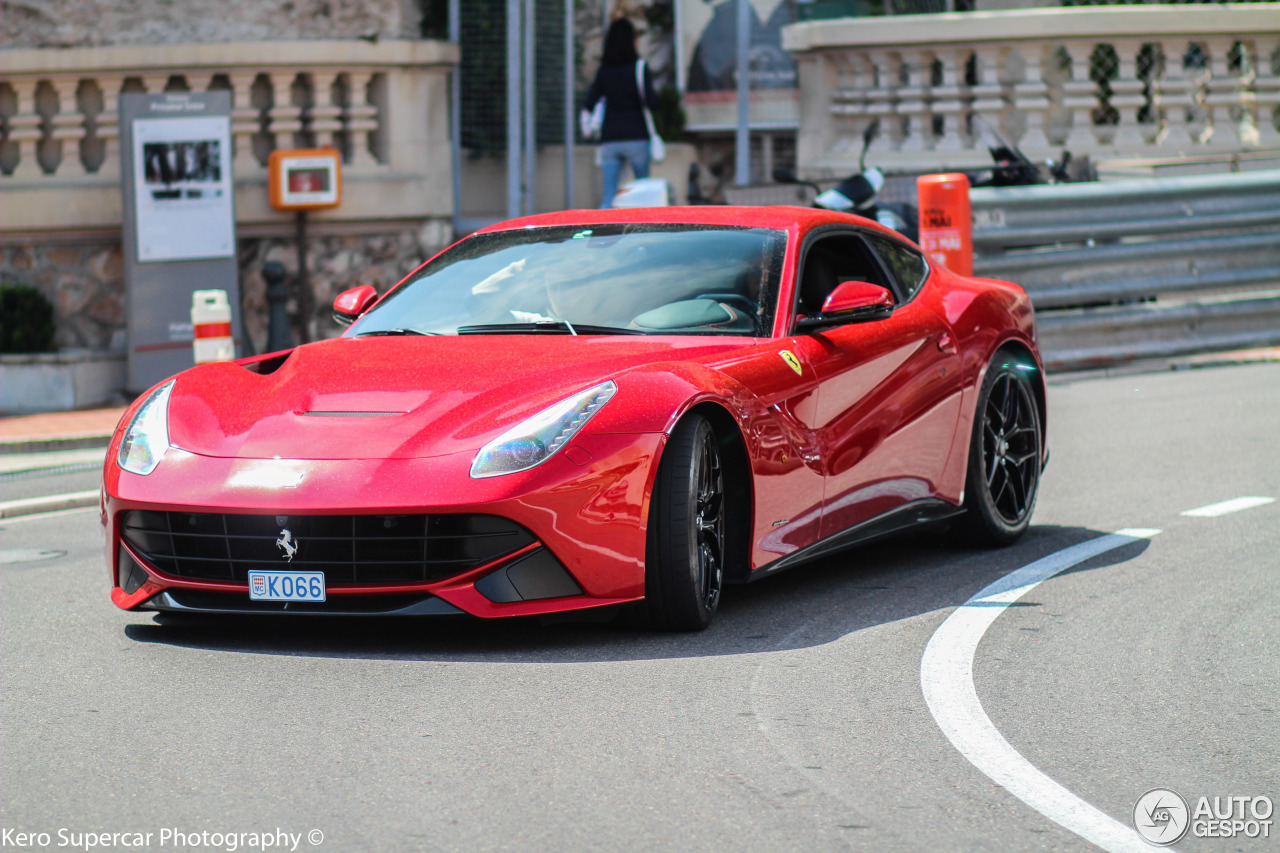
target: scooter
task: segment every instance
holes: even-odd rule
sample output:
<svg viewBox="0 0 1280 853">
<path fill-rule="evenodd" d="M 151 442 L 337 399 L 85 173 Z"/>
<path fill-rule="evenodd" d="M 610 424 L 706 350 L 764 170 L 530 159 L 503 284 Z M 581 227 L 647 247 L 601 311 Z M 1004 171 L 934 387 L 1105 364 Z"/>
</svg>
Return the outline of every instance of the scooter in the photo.
<svg viewBox="0 0 1280 853">
<path fill-rule="evenodd" d="M 884 174 L 877 168 L 865 168 L 866 151 L 878 133 L 879 127 L 878 121 L 872 121 L 863 133 L 863 145 L 859 160 L 859 172 L 843 180 L 833 188 L 825 191 L 812 182 L 800 180 L 790 168 L 774 168 L 773 181 L 780 183 L 791 183 L 811 187 L 815 193 L 813 207 L 851 213 L 872 219 L 900 233 L 914 241 L 918 241 L 918 210 L 915 205 L 903 203 L 877 203 L 877 195 L 885 183 Z"/>
</svg>

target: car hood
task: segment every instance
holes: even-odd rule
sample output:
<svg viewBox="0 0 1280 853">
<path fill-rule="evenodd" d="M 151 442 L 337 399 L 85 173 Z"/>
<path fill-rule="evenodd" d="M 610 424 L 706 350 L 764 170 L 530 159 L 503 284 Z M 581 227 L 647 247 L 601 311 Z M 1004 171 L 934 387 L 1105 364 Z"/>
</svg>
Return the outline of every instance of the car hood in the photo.
<svg viewBox="0 0 1280 853">
<path fill-rule="evenodd" d="M 726 339 L 620 336 L 503 335 L 384 338 L 341 338 L 298 347 L 272 372 L 264 374 L 231 361 L 199 366 L 178 376 L 169 403 L 170 443 L 193 453 L 217 457 L 318 459 L 419 458 L 475 449 L 515 423 L 576 392 L 644 365 L 667 361 L 714 361 L 716 356 L 752 343 L 739 338 Z"/>
</svg>

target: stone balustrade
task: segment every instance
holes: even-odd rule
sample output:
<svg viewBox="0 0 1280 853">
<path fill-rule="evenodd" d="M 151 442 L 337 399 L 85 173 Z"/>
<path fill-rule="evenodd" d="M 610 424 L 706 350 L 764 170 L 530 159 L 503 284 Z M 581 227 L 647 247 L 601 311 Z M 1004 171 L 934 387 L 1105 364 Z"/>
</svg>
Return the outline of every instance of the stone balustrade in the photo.
<svg viewBox="0 0 1280 853">
<path fill-rule="evenodd" d="M 442 42 L 349 40 L 216 43 L 168 46 L 0 50 L 0 235 L 32 235 L 100 229 L 118 231 L 121 220 L 118 100 L 122 92 L 230 90 L 237 220 L 243 229 L 265 233 L 292 220 L 268 207 L 265 163 L 272 149 L 333 145 L 343 153 L 344 195 L 340 208 L 315 214 L 318 220 L 420 221 L 452 216 L 447 74 L 458 61 L 457 45 Z"/>
<path fill-rule="evenodd" d="M 1280 149 L 1280 3 L 1204 5 L 1155 5 L 1040 9 L 828 20 L 794 24 L 784 32 L 784 46 L 798 58 L 802 104 L 797 156 L 800 170 L 812 177 L 839 177 L 856 170 L 866 128 L 877 121 L 879 133 L 868 152 L 868 165 L 907 172 L 988 166 L 994 130 L 1013 141 L 1033 160 L 1060 155 L 1062 148 L 1098 161 L 1228 155 Z"/>
</svg>

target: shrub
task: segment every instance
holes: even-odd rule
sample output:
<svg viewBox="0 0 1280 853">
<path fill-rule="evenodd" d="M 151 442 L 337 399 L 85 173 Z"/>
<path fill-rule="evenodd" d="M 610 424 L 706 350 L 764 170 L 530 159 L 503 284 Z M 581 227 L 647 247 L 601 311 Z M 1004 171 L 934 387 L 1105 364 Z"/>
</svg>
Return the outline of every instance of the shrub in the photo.
<svg viewBox="0 0 1280 853">
<path fill-rule="evenodd" d="M 36 289 L 30 286 L 0 283 L 0 353 L 29 353 L 46 352 L 52 350 L 55 330 L 53 305 Z"/>
<path fill-rule="evenodd" d="M 659 134 L 666 142 L 681 141 L 686 138 L 685 130 L 686 116 L 681 104 L 681 97 L 678 91 L 670 86 L 664 85 L 657 91 L 658 107 L 653 113 L 654 123 Z"/>
</svg>

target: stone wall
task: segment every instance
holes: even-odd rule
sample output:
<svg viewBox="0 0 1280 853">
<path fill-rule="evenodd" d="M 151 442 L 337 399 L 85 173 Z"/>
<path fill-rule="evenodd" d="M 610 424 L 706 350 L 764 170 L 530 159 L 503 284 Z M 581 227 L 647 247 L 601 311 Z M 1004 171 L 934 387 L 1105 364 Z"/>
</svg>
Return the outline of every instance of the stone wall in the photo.
<svg viewBox="0 0 1280 853">
<path fill-rule="evenodd" d="M 431 220 L 419 229 L 360 235 L 315 235 L 308 238 L 307 264 L 314 309 L 309 328 L 311 340 L 337 336 L 343 329 L 332 320 L 332 300 L 342 291 L 364 284 L 371 284 L 382 294 L 424 261 L 451 243 L 452 231 L 449 221 Z M 266 284 L 261 269 L 267 262 L 279 262 L 286 268 L 290 285 L 295 281 L 297 270 L 297 246 L 293 239 L 262 238 L 239 240 L 242 302 L 249 345 L 256 354 L 265 351 L 267 340 Z M 289 301 L 289 316 L 296 319 L 298 310 L 296 298 Z"/>
<path fill-rule="evenodd" d="M 0 282 L 27 285 L 36 288 L 54 304 L 56 329 L 55 344 L 59 349 L 123 350 L 125 346 L 125 298 L 123 258 L 119 241 L 108 241 L 79 244 L 46 243 L 42 244 L 22 243 L 0 247 Z"/>
<path fill-rule="evenodd" d="M 123 351 L 126 345 L 126 298 L 121 247 L 117 240 L 78 244 L 17 244 L 0 247 L 0 281 L 36 286 L 55 306 L 57 348 Z M 315 313 L 309 320 L 312 339 L 335 336 L 342 331 L 331 319 L 331 304 L 338 292 L 363 284 L 372 284 L 382 293 L 423 261 L 445 247 L 451 240 L 450 223 L 445 220 L 430 220 L 419 229 L 355 235 L 317 234 L 308 239 L 308 266 Z M 239 241 L 242 304 L 248 340 L 242 349 L 245 354 L 265 351 L 267 339 L 267 311 L 262 266 L 271 260 L 285 265 L 291 283 L 297 271 L 297 248 L 292 238 L 244 238 Z M 296 300 L 290 300 L 290 315 L 297 317 Z"/>
<path fill-rule="evenodd" d="M 101 0 L 0 0 L 0 44 L 7 48 L 182 44 L 243 41 L 362 38 L 371 40 L 419 37 L 421 12 L 418 0 L 222 0 L 214 4 L 175 3 L 170 0 L 135 0 L 128 2 Z"/>
</svg>

